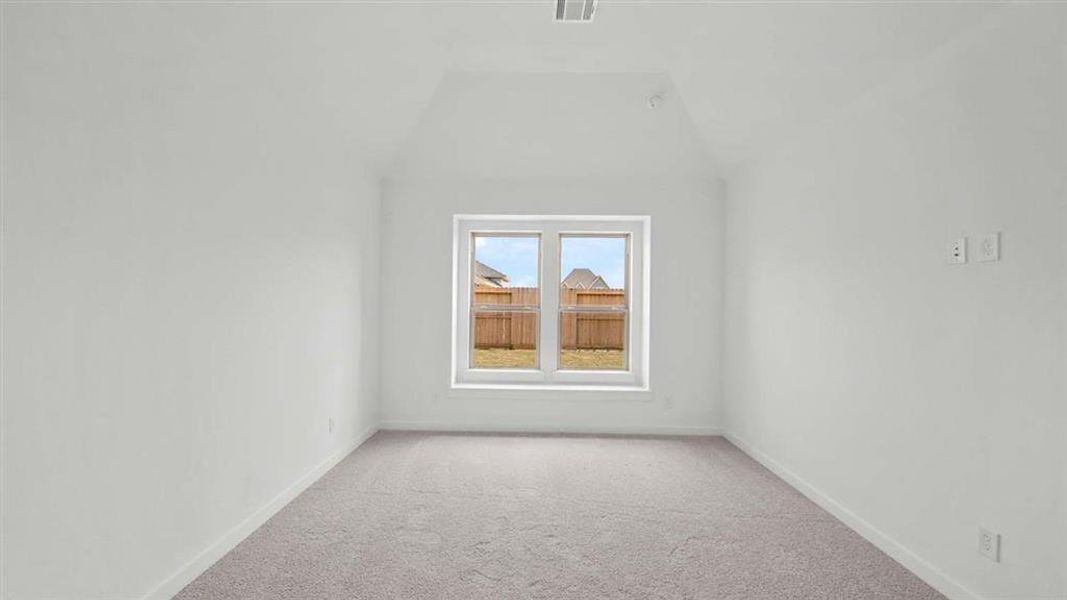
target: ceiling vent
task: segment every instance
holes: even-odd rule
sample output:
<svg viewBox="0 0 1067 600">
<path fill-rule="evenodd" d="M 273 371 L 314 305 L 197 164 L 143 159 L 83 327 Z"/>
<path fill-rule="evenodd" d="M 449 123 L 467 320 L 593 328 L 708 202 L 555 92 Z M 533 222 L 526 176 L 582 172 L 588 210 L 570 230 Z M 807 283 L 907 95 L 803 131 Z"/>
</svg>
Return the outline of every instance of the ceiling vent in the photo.
<svg viewBox="0 0 1067 600">
<path fill-rule="evenodd" d="M 558 22 L 591 22 L 595 13 L 596 0 L 556 0 L 556 7 L 555 20 Z"/>
</svg>

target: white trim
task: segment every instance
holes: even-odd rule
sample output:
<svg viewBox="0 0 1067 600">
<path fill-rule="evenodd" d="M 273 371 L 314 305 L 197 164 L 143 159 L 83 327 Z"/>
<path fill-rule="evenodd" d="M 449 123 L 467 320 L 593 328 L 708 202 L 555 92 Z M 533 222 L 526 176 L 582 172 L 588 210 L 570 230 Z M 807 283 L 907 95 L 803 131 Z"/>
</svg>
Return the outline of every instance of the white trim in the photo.
<svg viewBox="0 0 1067 600">
<path fill-rule="evenodd" d="M 454 401 L 479 400 L 510 400 L 575 403 L 580 402 L 605 402 L 622 403 L 626 402 L 651 403 L 656 400 L 654 393 L 646 388 L 640 388 L 624 386 L 555 386 L 476 384 L 461 384 L 435 395 L 435 400 Z"/>
<path fill-rule="evenodd" d="M 494 214 L 457 214 L 453 216 L 457 220 L 475 220 L 498 221 L 502 220 L 515 221 L 532 221 L 557 220 L 599 222 L 597 221 L 614 222 L 629 222 L 635 219 L 635 215 L 563 215 L 559 214 L 549 215 Z"/>
<path fill-rule="evenodd" d="M 432 431 L 446 433 L 514 433 L 551 434 L 568 433 L 572 434 L 635 435 L 709 436 L 722 436 L 722 429 L 714 426 L 663 426 L 631 425 L 605 426 L 514 423 L 486 423 L 482 424 L 433 421 L 382 421 L 378 429 L 385 431 Z"/>
<path fill-rule="evenodd" d="M 611 385 L 575 385 L 565 384 L 559 385 L 553 384 L 545 385 L 474 383 L 462 383 L 451 386 L 451 390 L 484 390 L 498 392 L 527 391 L 562 392 L 618 392 L 651 393 L 650 388 L 646 387 L 622 385 L 617 386 Z"/>
<path fill-rule="evenodd" d="M 732 433 L 727 432 L 723 436 L 740 450 L 761 464 L 809 499 L 853 530 L 904 567 L 951 600 L 983 600 L 981 596 L 964 586 L 869 522 L 856 514 L 778 462 Z"/>
<path fill-rule="evenodd" d="M 280 493 L 231 529 L 170 576 L 143 596 L 143 600 L 168 600 L 173 597 L 299 495 L 376 433 L 378 427 L 370 427 L 318 464 Z"/>
<path fill-rule="evenodd" d="M 534 386 L 585 385 L 603 387 L 605 391 L 620 388 L 649 388 L 650 376 L 651 217 L 647 215 L 579 215 L 575 216 L 539 215 L 459 215 L 453 215 L 453 249 L 452 340 L 450 386 L 459 387 L 468 384 L 530 385 Z M 556 282 L 560 280 L 559 265 L 561 236 L 604 233 L 625 235 L 629 241 L 627 249 L 627 370 L 608 370 L 584 371 L 558 369 L 559 297 Z M 539 263 L 540 311 L 538 345 L 539 369 L 477 369 L 470 366 L 471 329 L 470 324 L 473 263 L 474 259 L 472 237 L 478 233 L 535 234 L 539 236 Z"/>
</svg>

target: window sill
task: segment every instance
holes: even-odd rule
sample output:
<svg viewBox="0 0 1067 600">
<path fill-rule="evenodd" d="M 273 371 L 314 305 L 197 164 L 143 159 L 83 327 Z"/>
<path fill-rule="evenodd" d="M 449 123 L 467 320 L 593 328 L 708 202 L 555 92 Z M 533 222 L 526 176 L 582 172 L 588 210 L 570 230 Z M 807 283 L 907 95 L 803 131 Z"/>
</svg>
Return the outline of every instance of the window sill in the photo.
<svg viewBox="0 0 1067 600">
<path fill-rule="evenodd" d="M 563 385 L 529 384 L 454 383 L 443 397 L 451 399 L 497 399 L 575 401 L 630 401 L 651 402 L 654 398 L 653 392 L 647 387 L 623 385 Z"/>
</svg>

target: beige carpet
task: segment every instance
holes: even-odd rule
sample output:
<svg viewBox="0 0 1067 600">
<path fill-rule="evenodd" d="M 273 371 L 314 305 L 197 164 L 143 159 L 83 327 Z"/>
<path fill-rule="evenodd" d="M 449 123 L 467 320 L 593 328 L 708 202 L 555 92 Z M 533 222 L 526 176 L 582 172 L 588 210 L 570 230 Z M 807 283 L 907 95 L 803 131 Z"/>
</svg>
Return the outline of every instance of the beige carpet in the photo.
<svg viewBox="0 0 1067 600">
<path fill-rule="evenodd" d="M 721 438 L 661 438 L 477 435 L 384 432 L 377 434 L 179 594 L 181 599 L 512 599 L 529 598 L 562 599 L 922 599 L 943 597 L 895 562 Z"/>
</svg>

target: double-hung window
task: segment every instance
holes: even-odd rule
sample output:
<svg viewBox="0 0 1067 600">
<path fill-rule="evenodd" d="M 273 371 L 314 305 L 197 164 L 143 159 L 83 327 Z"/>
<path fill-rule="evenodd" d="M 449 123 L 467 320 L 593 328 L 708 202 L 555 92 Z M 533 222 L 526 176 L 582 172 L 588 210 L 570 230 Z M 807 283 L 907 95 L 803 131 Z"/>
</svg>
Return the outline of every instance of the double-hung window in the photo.
<svg viewBox="0 0 1067 600">
<path fill-rule="evenodd" d="M 646 389 L 648 385 L 649 233 L 650 218 L 646 216 L 505 216 L 457 215 L 454 222 L 454 252 L 453 387 L 513 386 L 518 387 L 573 387 Z"/>
</svg>

